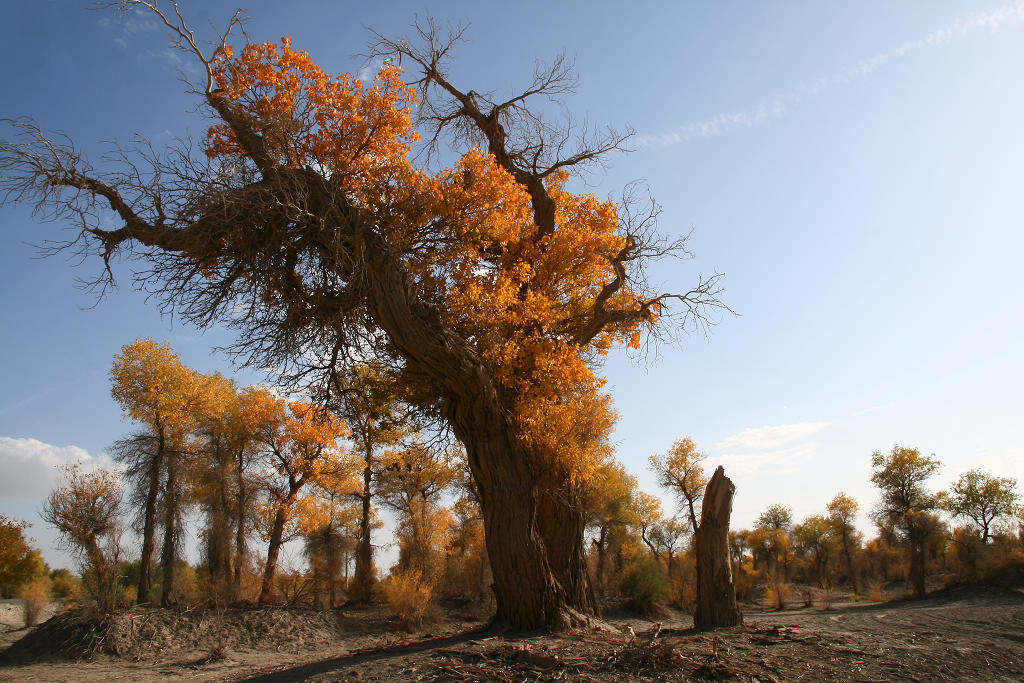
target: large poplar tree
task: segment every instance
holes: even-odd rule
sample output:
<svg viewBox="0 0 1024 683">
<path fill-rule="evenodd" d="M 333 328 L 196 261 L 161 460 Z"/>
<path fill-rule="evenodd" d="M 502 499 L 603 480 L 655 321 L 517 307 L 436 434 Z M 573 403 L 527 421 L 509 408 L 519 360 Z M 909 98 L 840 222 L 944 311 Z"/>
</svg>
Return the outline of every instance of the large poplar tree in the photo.
<svg viewBox="0 0 1024 683">
<path fill-rule="evenodd" d="M 639 347 L 654 335 L 705 323 L 719 303 L 719 276 L 701 278 L 685 293 L 663 293 L 647 283 L 646 266 L 657 257 L 685 254 L 685 240 L 666 239 L 656 232 L 657 206 L 627 197 L 617 202 L 570 191 L 572 175 L 624 145 L 627 134 L 579 134 L 569 123 L 546 119 L 531 107 L 572 90 L 570 65 L 558 58 L 519 93 L 505 98 L 457 87 L 448 76 L 447 63 L 459 35 L 442 35 L 429 23 L 411 41 L 380 38 L 374 53 L 387 58 L 372 84 L 325 72 L 287 40 L 232 48 L 225 37 L 207 54 L 176 11 L 158 14 L 206 76 L 194 89 L 213 121 L 199 154 L 188 145 L 128 161 L 128 168 L 95 170 L 72 145 L 52 143 L 34 123 L 16 122 L 20 136 L 0 147 L 0 169 L 6 201 L 29 201 L 79 229 L 69 245 L 99 256 L 107 267 L 122 255 L 135 257 L 137 280 L 198 326 L 224 322 L 239 331 L 235 351 L 254 365 L 284 367 L 296 378 L 326 384 L 335 367 L 370 355 L 403 373 L 464 445 L 481 504 L 497 600 L 497 619 L 514 627 L 562 626 L 586 622 L 595 611 L 584 562 L 580 482 L 588 475 L 612 422 L 595 423 L 591 406 L 606 402 L 595 368 L 600 357 L 616 344 Z M 409 153 L 423 134 L 428 144 L 451 141 L 462 154 L 452 168 L 435 171 L 415 163 Z M 116 228 L 96 217 L 109 209 L 121 222 Z M 127 0 L 122 7 L 158 9 L 146 2 Z"/>
</svg>

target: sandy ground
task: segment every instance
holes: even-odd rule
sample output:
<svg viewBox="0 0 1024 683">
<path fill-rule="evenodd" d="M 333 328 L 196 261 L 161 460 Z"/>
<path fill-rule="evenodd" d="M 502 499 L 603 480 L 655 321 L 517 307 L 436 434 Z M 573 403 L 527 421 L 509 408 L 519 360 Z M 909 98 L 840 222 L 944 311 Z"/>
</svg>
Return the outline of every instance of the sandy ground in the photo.
<svg viewBox="0 0 1024 683">
<path fill-rule="evenodd" d="M 693 633 L 688 615 L 672 612 L 655 621 L 620 616 L 607 619 L 611 628 L 568 634 L 500 635 L 484 631 L 481 623 L 455 616 L 442 617 L 434 626 L 417 634 L 398 633 L 379 610 L 316 612 L 278 610 L 243 614 L 194 612 L 176 620 L 159 611 L 133 613 L 133 630 L 122 634 L 122 656 L 98 655 L 87 661 L 35 663 L 0 667 L 0 681 L 196 680 L 201 681 L 478 681 L 571 680 L 600 682 L 714 680 L 759 681 L 1024 681 L 1024 594 L 1012 589 L 972 586 L 940 592 L 923 601 L 840 605 L 834 610 L 807 609 L 770 613 L 748 607 L 743 627 L 708 633 Z M 14 640 L 18 631 L 2 634 L 1 648 Z"/>
</svg>

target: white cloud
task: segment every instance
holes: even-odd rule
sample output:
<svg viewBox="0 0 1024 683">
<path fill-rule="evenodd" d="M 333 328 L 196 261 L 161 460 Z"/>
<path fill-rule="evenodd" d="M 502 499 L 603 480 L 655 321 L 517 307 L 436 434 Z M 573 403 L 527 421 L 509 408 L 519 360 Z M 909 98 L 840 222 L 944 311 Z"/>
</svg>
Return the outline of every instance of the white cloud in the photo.
<svg viewBox="0 0 1024 683">
<path fill-rule="evenodd" d="M 106 455 L 92 456 L 84 449 L 74 445 L 64 446 L 54 446 L 32 438 L 0 437 L 0 471 L 3 475 L 0 479 L 0 497 L 21 498 L 40 498 L 46 496 L 55 486 L 60 474 L 59 466 L 75 463 L 82 463 L 86 466 L 110 467 L 110 460 Z"/>
<path fill-rule="evenodd" d="M 748 428 L 736 434 L 729 436 L 715 444 L 716 449 L 741 449 L 758 450 L 773 449 L 806 437 L 830 425 L 830 422 L 820 421 L 816 422 L 804 422 L 755 428 Z"/>
<path fill-rule="evenodd" d="M 981 456 L 973 466 L 990 472 L 997 476 L 1017 476 L 1024 459 L 1024 447 L 1016 446 L 1009 446 Z"/>
<path fill-rule="evenodd" d="M 730 475 L 747 475 L 768 467 L 776 474 L 787 471 L 793 465 L 800 461 L 813 456 L 817 450 L 813 444 L 807 444 L 789 448 L 774 450 L 739 453 L 726 453 L 709 458 L 710 469 L 722 464 Z"/>
<path fill-rule="evenodd" d="M 815 97 L 830 88 L 866 78 L 888 63 L 925 49 L 946 45 L 957 39 L 985 30 L 994 32 L 1024 20 L 1024 2 L 1018 2 L 987 11 L 972 13 L 932 32 L 923 38 L 904 42 L 896 48 L 880 52 L 834 73 L 806 82 L 755 107 L 717 114 L 703 121 L 689 122 L 670 132 L 659 134 L 638 136 L 632 141 L 641 146 L 659 146 L 664 147 L 685 143 L 698 138 L 711 138 L 735 129 L 756 127 L 782 118 L 792 109 L 800 105 L 804 100 Z"/>
</svg>

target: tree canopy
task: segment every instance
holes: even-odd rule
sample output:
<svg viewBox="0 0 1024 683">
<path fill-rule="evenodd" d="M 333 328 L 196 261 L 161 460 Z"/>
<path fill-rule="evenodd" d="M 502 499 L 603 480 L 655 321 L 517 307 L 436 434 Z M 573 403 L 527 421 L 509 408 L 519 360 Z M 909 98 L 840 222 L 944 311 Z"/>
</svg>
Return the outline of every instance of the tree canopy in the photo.
<svg viewBox="0 0 1024 683">
<path fill-rule="evenodd" d="M 532 108 L 537 99 L 561 96 L 572 88 L 571 69 L 563 59 L 539 69 L 528 88 L 507 100 L 459 88 L 448 77 L 448 64 L 461 30 L 445 35 L 427 21 L 412 40 L 379 38 L 372 52 L 385 60 L 373 82 L 327 73 L 287 38 L 278 43 L 228 44 L 237 14 L 211 52 L 203 51 L 180 13 L 164 13 L 148 2 L 128 0 L 122 7 L 152 10 L 204 75 L 194 89 L 213 121 L 202 143 L 115 154 L 120 165 L 95 170 L 72 144 L 53 142 L 33 121 L 12 121 L 17 137 L 0 145 L 0 188 L 6 201 L 31 201 L 44 216 L 71 222 L 78 232 L 65 246 L 103 259 L 97 285 L 112 283 L 114 262 L 122 255 L 133 259 L 135 281 L 197 326 L 225 323 L 239 332 L 233 350 L 244 363 L 285 369 L 285 379 L 326 390 L 337 367 L 371 357 L 396 370 L 425 407 L 443 418 L 466 447 L 467 461 L 478 487 L 498 594 L 498 618 L 519 626 L 563 623 L 594 612 L 581 559 L 583 514 L 572 488 L 594 471 L 612 423 L 613 411 L 591 409 L 609 403 L 596 370 L 599 358 L 615 346 L 639 347 L 648 341 L 711 322 L 720 302 L 721 275 L 702 277 L 684 293 L 659 291 L 646 279 L 647 264 L 661 256 L 686 256 L 685 239 L 666 238 L 656 231 L 657 206 L 629 193 L 618 202 L 572 190 L 573 174 L 623 146 L 628 134 L 579 135 L 569 122 L 548 121 Z M 409 153 L 424 138 L 429 148 L 446 139 L 461 151 L 455 164 L 437 171 Z"/>
</svg>

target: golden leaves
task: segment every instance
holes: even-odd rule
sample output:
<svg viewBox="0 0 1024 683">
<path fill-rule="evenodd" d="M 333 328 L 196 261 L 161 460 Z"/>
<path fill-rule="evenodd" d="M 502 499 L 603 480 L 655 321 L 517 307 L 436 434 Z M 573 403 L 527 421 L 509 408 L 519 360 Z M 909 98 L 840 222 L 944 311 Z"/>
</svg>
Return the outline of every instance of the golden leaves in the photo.
<svg viewBox="0 0 1024 683">
<path fill-rule="evenodd" d="M 447 326 L 471 341 L 497 382 L 516 398 L 516 417 L 526 440 L 537 447 L 552 448 L 551 460 L 563 460 L 572 470 L 595 453 L 569 452 L 566 443 L 588 442 L 589 436 L 555 440 L 547 435 L 595 428 L 573 410 L 588 412 L 594 403 L 608 403 L 598 394 L 603 382 L 594 375 L 589 358 L 590 347 L 604 354 L 613 344 L 641 347 L 640 321 L 634 318 L 607 323 L 588 348 L 575 339 L 605 286 L 619 277 L 612 260 L 625 248 L 616 203 L 567 189 L 570 176 L 564 169 L 549 174 L 543 182 L 555 209 L 553 227 L 542 231 L 536 222 L 530 193 L 485 150 L 469 148 L 453 167 L 433 174 L 414 167 L 407 156 L 417 137 L 410 115 L 416 92 L 402 82 L 400 69 L 387 61 L 369 86 L 346 74 L 328 75 L 286 37 L 279 43 L 248 44 L 237 56 L 230 48 L 217 56 L 214 66 L 219 92 L 262 137 L 269 153 L 281 165 L 315 169 L 341 190 L 401 253 L 418 297 L 436 307 Z M 228 125 L 211 126 L 206 151 L 211 157 L 243 153 Z M 611 307 L 636 308 L 638 297 L 624 285 L 606 303 Z M 266 303 L 275 304 L 272 286 Z M 608 430 L 614 419 L 601 420 Z"/>
</svg>

